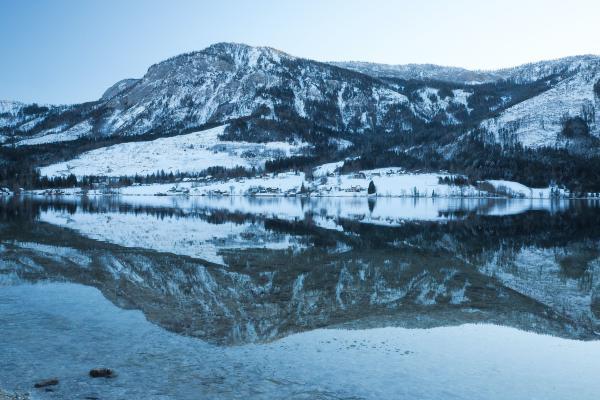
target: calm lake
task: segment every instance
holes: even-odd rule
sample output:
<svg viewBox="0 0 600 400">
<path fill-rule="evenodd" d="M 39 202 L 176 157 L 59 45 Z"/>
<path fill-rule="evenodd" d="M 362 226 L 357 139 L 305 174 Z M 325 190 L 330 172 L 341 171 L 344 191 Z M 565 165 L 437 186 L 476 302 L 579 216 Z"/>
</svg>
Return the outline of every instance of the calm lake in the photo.
<svg viewBox="0 0 600 400">
<path fill-rule="evenodd" d="M 0 198 L 0 389 L 30 393 L 39 399 L 206 399 L 597 399 L 600 385 L 600 201 L 411 198 L 133 197 L 40 197 Z M 118 376 L 111 379 L 90 379 L 88 370 L 100 367 L 114 368 Z M 37 381 L 57 377 L 61 382 L 50 391 L 32 389 Z"/>
</svg>

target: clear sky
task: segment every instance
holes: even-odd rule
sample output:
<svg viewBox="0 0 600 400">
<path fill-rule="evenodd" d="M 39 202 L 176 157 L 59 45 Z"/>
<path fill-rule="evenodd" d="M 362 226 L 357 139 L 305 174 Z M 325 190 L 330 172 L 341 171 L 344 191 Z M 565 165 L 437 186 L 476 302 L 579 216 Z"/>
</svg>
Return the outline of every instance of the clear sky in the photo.
<svg viewBox="0 0 600 400">
<path fill-rule="evenodd" d="M 112 84 L 123 78 L 142 76 L 150 65 L 182 52 L 202 49 L 215 42 L 228 41 L 271 46 L 295 55 L 320 60 L 360 60 L 393 64 L 432 63 L 481 69 L 490 69 L 563 56 L 600 52 L 600 0 L 369 0 L 207 0 L 0 0 L 0 99 L 47 103 L 68 103 L 95 100 Z"/>
</svg>

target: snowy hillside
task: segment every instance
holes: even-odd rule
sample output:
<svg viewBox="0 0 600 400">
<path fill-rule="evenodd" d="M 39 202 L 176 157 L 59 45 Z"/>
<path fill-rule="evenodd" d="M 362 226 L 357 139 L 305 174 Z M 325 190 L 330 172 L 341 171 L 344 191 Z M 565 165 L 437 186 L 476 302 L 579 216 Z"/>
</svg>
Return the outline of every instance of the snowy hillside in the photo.
<svg viewBox="0 0 600 400">
<path fill-rule="evenodd" d="M 481 126 L 495 135 L 496 142 L 517 141 L 528 147 L 552 146 L 565 147 L 570 138 L 561 135 L 564 121 L 569 118 L 580 117 L 587 122 L 591 135 L 600 136 L 600 100 L 594 90 L 594 84 L 600 80 L 600 60 L 573 75 L 561 81 L 553 87 L 539 95 L 517 104 L 502 112 L 498 117 L 484 121 Z"/>
<path fill-rule="evenodd" d="M 494 71 L 501 79 L 510 80 L 519 83 L 531 82 L 557 75 L 563 79 L 579 72 L 584 72 L 591 68 L 596 68 L 600 62 L 600 56 L 594 55 L 584 55 L 580 56 L 574 56 L 557 59 L 526 64 L 511 68 L 507 68 Z"/>
<path fill-rule="evenodd" d="M 468 115 L 472 111 L 468 103 L 468 99 L 474 93 L 461 89 L 455 89 L 448 95 L 441 94 L 439 89 L 429 87 L 425 87 L 416 91 L 415 94 L 419 97 L 420 101 L 411 103 L 411 107 L 414 113 L 424 121 L 431 121 L 443 114 L 445 116 L 442 120 L 442 124 L 447 125 L 458 125 L 462 122 L 456 118 L 449 110 L 454 109 L 464 109 Z"/>
<path fill-rule="evenodd" d="M 101 176 L 146 175 L 155 173 L 162 170 L 166 173 L 187 172 L 200 172 L 212 166 L 219 166 L 229 168 L 239 166 L 249 168 L 255 167 L 262 168 L 266 160 L 282 157 L 288 157 L 308 150 L 309 146 L 305 143 L 270 142 L 265 144 L 223 141 L 219 139 L 226 126 L 219 127 L 193 133 L 149 141 L 125 143 L 102 148 L 84 153 L 74 159 L 41 168 L 41 174 L 48 176 L 65 176 L 71 174 L 78 176 L 93 175 Z"/>
<path fill-rule="evenodd" d="M 8 134 L 11 130 L 17 127 L 24 132 L 28 132 L 31 128 L 42 121 L 38 114 L 46 112 L 50 109 L 50 106 L 43 106 L 31 105 L 19 102 L 12 101 L 0 100 L 0 144 L 6 142 L 10 137 Z"/>
</svg>

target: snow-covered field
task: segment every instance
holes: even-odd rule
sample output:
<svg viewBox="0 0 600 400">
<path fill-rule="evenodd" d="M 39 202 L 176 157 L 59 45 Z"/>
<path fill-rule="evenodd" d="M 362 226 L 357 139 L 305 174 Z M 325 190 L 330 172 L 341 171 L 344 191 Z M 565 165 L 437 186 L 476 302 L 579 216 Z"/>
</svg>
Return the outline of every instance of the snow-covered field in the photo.
<svg viewBox="0 0 600 400">
<path fill-rule="evenodd" d="M 440 183 L 440 178 L 451 178 L 455 176 L 446 172 L 432 173 L 411 173 L 397 167 L 382 168 L 343 174 L 339 170 L 344 164 L 343 160 L 314 167 L 310 179 L 302 172 L 287 172 L 272 174 L 260 174 L 255 177 L 218 180 L 202 178 L 175 183 L 131 186 L 113 190 L 123 195 L 160 195 L 175 194 L 198 195 L 267 195 L 271 196 L 296 195 L 351 197 L 368 196 L 367 190 L 371 181 L 375 184 L 377 197 L 484 197 L 495 196 L 519 198 L 548 198 L 569 195 L 563 190 L 544 188 L 531 188 L 517 182 L 497 180 L 486 180 L 479 186 Z M 158 171 L 171 172 L 201 172 L 212 166 L 233 167 L 237 166 L 262 168 L 266 160 L 305 153 L 309 147 L 306 143 L 271 142 L 266 144 L 222 141 L 217 137 L 225 130 L 221 127 L 184 135 L 144 142 L 124 143 L 87 152 L 75 159 L 41 168 L 41 174 L 48 176 L 62 176 L 73 174 L 80 177 L 86 175 L 111 176 L 127 176 L 152 174 Z M 74 190 L 60 190 L 64 193 L 74 193 Z M 40 194 L 45 191 L 33 191 Z"/>
<path fill-rule="evenodd" d="M 286 196 L 304 195 L 314 197 L 364 197 L 369 195 L 367 190 L 370 182 L 375 184 L 377 197 L 429 197 L 433 198 L 456 197 L 492 197 L 496 196 L 517 198 L 546 199 L 553 197 L 551 188 L 530 188 L 516 182 L 496 180 L 484 181 L 485 185 L 478 188 L 470 185 L 456 185 L 440 183 L 440 178 L 454 176 L 446 173 L 409 173 L 399 168 L 389 168 L 361 171 L 356 173 L 342 174 L 335 172 L 343 162 L 324 164 L 314 169 L 314 179 L 307 179 L 303 172 L 289 172 L 263 175 L 251 178 L 240 178 L 216 181 L 209 179 L 188 180 L 183 182 L 146 185 L 135 185 L 112 190 L 112 192 L 124 195 L 189 195 Z M 82 193 L 77 189 L 65 189 L 58 192 L 68 194 Z M 52 193 L 44 190 L 34 190 L 36 194 Z M 561 196 L 567 196 L 566 191 L 556 189 Z M 102 190 L 89 191 L 88 194 L 101 194 Z"/>
<path fill-rule="evenodd" d="M 304 143 L 270 142 L 265 144 L 242 142 L 222 141 L 217 137 L 224 132 L 225 126 L 177 136 L 148 141 L 119 144 L 86 152 L 74 159 L 41 168 L 41 174 L 48 176 L 64 176 L 72 173 L 78 176 L 90 175 L 107 176 L 127 176 L 152 174 L 162 170 L 166 173 L 173 172 L 200 172 L 212 166 L 220 166 L 230 168 L 238 166 L 247 167 L 263 167 L 266 160 L 278 157 L 288 157 L 307 150 L 308 145 Z"/>
<path fill-rule="evenodd" d="M 71 284 L 38 284 L 4 287 L 0 292 L 0 352 L 4 364 L 11 367 L 0 369 L 0 380 L 6 390 L 30 391 L 35 380 L 57 375 L 60 380 L 55 392 L 36 392 L 36 398 L 47 399 L 60 397 L 81 398 L 101 393 L 103 399 L 139 398 L 154 397 L 167 399 L 228 398 L 279 399 L 458 399 L 494 399 L 595 400 L 600 390 L 597 372 L 600 368 L 600 343 L 569 340 L 490 325 L 468 325 L 427 329 L 381 328 L 364 330 L 322 329 L 293 335 L 271 343 L 218 348 L 193 338 L 178 336 L 152 324 L 138 311 L 119 309 L 94 288 Z M 113 380 L 90 380 L 86 372 L 97 364 L 117 370 L 118 378 Z"/>
<path fill-rule="evenodd" d="M 498 194 L 510 197 L 533 198 L 550 198 L 552 195 L 551 188 L 532 188 L 514 181 L 498 180 L 489 180 L 484 181 L 494 187 L 494 191 Z M 558 192 L 564 194 L 564 189 Z"/>
</svg>

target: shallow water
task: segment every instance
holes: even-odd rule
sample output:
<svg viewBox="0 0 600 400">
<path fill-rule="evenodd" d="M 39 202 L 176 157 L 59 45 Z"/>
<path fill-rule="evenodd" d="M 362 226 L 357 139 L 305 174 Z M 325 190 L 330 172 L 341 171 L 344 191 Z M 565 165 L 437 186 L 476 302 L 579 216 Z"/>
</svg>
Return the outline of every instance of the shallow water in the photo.
<svg viewBox="0 0 600 400">
<path fill-rule="evenodd" d="M 226 398 L 487 398 L 595 399 L 600 387 L 596 378 L 600 368 L 600 286 L 598 280 L 600 269 L 600 209 L 595 201 L 553 202 L 538 200 L 380 199 L 198 198 L 37 198 L 3 199 L 0 211 L 0 388 L 30 392 L 38 398 Z M 117 370 L 117 378 L 93 380 L 87 376 L 88 369 L 105 366 Z M 54 376 L 61 380 L 52 393 L 31 388 L 34 382 Z"/>
</svg>

